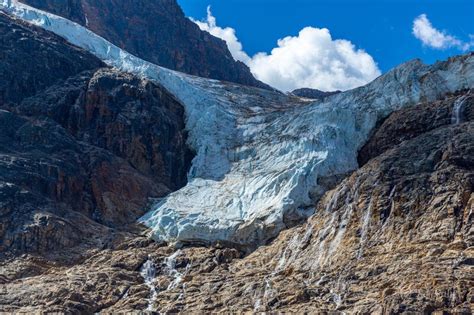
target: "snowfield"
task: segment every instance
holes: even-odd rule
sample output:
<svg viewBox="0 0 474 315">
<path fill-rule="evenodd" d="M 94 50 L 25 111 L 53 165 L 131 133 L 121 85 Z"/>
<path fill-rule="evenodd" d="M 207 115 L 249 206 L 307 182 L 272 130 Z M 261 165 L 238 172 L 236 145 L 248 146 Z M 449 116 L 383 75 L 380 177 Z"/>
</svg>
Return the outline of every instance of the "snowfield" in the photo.
<svg viewBox="0 0 474 315">
<path fill-rule="evenodd" d="M 313 214 L 315 200 L 328 188 L 323 183 L 325 179 L 357 169 L 357 151 L 368 138 L 377 121 L 399 108 L 412 105 L 420 101 L 433 100 L 448 92 L 474 87 L 474 54 L 458 57 L 449 61 L 428 66 L 417 60 L 403 64 L 365 86 L 329 97 L 322 101 L 314 102 L 274 92 L 190 76 L 163 68 L 140 59 L 122 50 L 85 28 L 73 22 L 14 1 L 4 0 L 0 4 L 2 11 L 53 32 L 92 53 L 112 67 L 144 77 L 164 86 L 182 102 L 186 111 L 186 127 L 189 132 L 189 144 L 197 153 L 188 176 L 189 183 L 183 188 L 169 195 L 139 220 L 151 228 L 154 238 L 167 241 L 198 241 L 202 242 L 225 241 L 242 244 L 258 244 L 273 237 L 290 223 Z"/>
</svg>

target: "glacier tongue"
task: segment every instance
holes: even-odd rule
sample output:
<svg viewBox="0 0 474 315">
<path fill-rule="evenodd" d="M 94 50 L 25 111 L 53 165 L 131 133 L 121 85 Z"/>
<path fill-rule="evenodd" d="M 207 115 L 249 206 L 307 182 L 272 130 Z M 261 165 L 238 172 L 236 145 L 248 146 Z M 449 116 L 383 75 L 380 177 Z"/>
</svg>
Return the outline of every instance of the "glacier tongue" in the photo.
<svg viewBox="0 0 474 315">
<path fill-rule="evenodd" d="M 241 244 L 253 244 L 267 240 L 284 228 L 287 217 L 303 217 L 309 214 L 303 209 L 315 203 L 311 197 L 320 195 L 325 189 L 319 184 L 322 177 L 346 173 L 357 168 L 357 150 L 366 140 L 377 121 L 397 109 L 424 100 L 434 100 L 445 93 L 474 86 L 474 54 L 458 57 L 446 62 L 427 66 L 416 60 L 402 65 L 363 87 L 329 97 L 323 101 L 309 103 L 301 99 L 273 92 L 190 76 L 156 66 L 140 59 L 122 50 L 78 24 L 11 0 L 3 0 L 0 4 L 1 10 L 62 36 L 71 43 L 89 51 L 113 67 L 145 77 L 165 87 L 183 103 L 186 111 L 186 127 L 189 131 L 189 143 L 197 152 L 188 176 L 189 182 L 185 187 L 171 194 L 140 220 L 152 229 L 155 238 L 170 241 L 228 241 Z"/>
</svg>

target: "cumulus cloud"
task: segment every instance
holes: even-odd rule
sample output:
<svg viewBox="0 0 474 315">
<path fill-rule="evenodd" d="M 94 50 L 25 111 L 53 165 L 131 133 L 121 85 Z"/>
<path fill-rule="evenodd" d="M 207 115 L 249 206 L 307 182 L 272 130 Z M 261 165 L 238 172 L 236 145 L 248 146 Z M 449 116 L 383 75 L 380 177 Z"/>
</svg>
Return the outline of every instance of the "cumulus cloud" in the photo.
<svg viewBox="0 0 474 315">
<path fill-rule="evenodd" d="M 432 48 L 441 50 L 451 48 L 456 48 L 464 51 L 469 50 L 472 45 L 472 34 L 471 37 L 471 42 L 467 43 L 460 40 L 454 36 L 448 34 L 444 31 L 441 31 L 433 27 L 432 23 L 431 23 L 426 14 L 422 14 L 415 18 L 412 31 L 414 36 L 421 41 L 424 45 Z"/>
<path fill-rule="evenodd" d="M 381 74 L 372 57 L 364 51 L 356 48 L 349 40 L 333 40 L 328 29 L 322 29 L 310 27 L 306 27 L 299 32 L 298 36 L 292 37 L 291 36 L 278 40 L 278 47 L 274 48 L 270 54 L 260 53 L 254 56 L 249 65 L 256 77 L 261 80 L 283 90 L 291 90 L 301 87 L 310 87 L 326 91 L 333 90 L 345 90 L 366 84 Z"/>
<path fill-rule="evenodd" d="M 219 27 L 216 23 L 216 18 L 212 14 L 210 5 L 207 8 L 207 17 L 206 21 L 198 21 L 191 18 L 192 21 L 198 25 L 200 29 L 208 32 L 212 35 L 219 38 L 223 39 L 227 44 L 228 48 L 235 60 L 241 61 L 247 64 L 250 60 L 250 57 L 243 51 L 243 47 L 242 45 L 236 36 L 236 33 L 234 29 L 229 27 L 223 28 Z"/>
<path fill-rule="evenodd" d="M 226 41 L 230 51 L 234 58 L 247 64 L 256 78 L 274 87 L 284 91 L 290 91 L 297 88 L 308 87 L 326 91 L 335 90 L 346 90 L 366 84 L 381 74 L 373 58 L 363 50 L 356 48 L 350 41 L 342 39 L 332 39 L 329 29 L 321 28 L 307 27 L 301 30 L 297 36 L 289 36 L 279 40 L 276 47 L 269 53 L 259 53 L 251 57 L 244 51 L 241 43 L 237 38 L 235 30 L 229 27 L 223 28 L 218 26 L 209 6 L 206 21 L 193 21 L 202 29 Z"/>
</svg>

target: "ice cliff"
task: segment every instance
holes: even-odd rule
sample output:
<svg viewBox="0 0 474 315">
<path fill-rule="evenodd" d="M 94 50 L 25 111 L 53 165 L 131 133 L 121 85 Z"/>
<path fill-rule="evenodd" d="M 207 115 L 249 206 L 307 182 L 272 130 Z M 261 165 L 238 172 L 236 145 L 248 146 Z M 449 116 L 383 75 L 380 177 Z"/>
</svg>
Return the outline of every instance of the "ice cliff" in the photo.
<svg viewBox="0 0 474 315">
<path fill-rule="evenodd" d="M 274 236 L 289 223 L 312 214 L 314 202 L 324 191 L 323 179 L 357 169 L 357 153 L 378 121 L 396 109 L 423 101 L 435 100 L 447 92 L 474 87 L 474 55 L 470 54 L 428 66 L 417 60 L 403 64 L 363 87 L 328 97 L 323 101 L 311 102 L 274 92 L 185 75 L 146 62 L 122 50 L 78 24 L 11 0 L 3 0 L 0 5 L 2 11 L 60 35 L 72 43 L 92 53 L 110 65 L 124 71 L 140 75 L 164 86 L 182 102 L 186 110 L 186 126 L 189 131 L 189 143 L 197 153 L 188 176 L 188 184 L 161 201 L 140 220 L 152 229 L 155 238 L 170 241 L 227 241 L 242 244 L 253 244 L 264 241 Z"/>
</svg>

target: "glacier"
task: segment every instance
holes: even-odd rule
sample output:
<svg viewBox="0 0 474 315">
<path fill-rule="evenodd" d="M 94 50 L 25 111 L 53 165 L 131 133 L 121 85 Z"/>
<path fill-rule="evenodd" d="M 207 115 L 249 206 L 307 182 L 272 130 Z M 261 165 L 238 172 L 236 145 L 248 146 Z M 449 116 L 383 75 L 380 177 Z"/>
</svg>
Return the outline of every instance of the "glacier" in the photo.
<svg viewBox="0 0 474 315">
<path fill-rule="evenodd" d="M 165 87 L 183 104 L 186 114 L 186 128 L 189 133 L 188 143 L 196 152 L 188 177 L 187 185 L 158 202 L 140 221 L 149 227 L 155 239 L 170 242 L 215 242 L 222 241 L 245 245 L 260 244 L 275 236 L 280 231 L 296 220 L 305 218 L 313 213 L 315 202 L 325 191 L 324 179 L 345 174 L 358 168 L 357 153 L 379 121 L 397 109 L 424 101 L 434 100 L 449 92 L 474 87 L 474 54 L 461 56 L 429 66 L 418 60 L 408 62 L 388 72 L 365 86 L 328 97 L 321 101 L 312 101 L 281 93 L 191 76 L 154 65 L 130 54 L 76 23 L 12 0 L 1 0 L 0 10 L 6 14 L 19 18 L 57 34 L 71 43 L 90 52 L 112 67 L 141 76 Z"/>
</svg>

